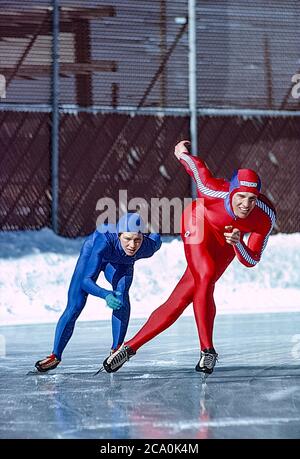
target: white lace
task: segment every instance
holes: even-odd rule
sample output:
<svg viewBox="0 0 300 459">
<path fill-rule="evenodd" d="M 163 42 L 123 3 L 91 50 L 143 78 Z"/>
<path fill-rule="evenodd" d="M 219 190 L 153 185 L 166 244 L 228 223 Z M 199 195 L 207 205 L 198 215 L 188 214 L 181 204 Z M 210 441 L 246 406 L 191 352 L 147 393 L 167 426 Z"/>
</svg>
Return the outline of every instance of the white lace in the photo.
<svg viewBox="0 0 300 459">
<path fill-rule="evenodd" d="M 211 353 L 207 353 L 201 352 L 200 368 L 201 367 L 205 367 L 209 369 L 213 369 L 217 360 L 218 354 Z"/>
<path fill-rule="evenodd" d="M 127 350 L 124 346 L 122 346 L 107 359 L 107 364 L 109 364 L 112 370 L 113 369 L 117 368 L 120 366 L 124 363 L 129 360 L 129 358 Z"/>
</svg>

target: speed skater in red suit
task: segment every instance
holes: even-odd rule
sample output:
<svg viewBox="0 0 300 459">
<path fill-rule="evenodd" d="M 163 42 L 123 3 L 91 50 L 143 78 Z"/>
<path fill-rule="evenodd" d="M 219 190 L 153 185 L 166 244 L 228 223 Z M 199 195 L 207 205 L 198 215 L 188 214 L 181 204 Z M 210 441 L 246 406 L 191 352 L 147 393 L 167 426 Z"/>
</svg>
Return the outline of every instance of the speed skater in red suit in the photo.
<svg viewBox="0 0 300 459">
<path fill-rule="evenodd" d="M 195 370 L 208 374 L 212 373 L 218 356 L 213 345 L 213 330 L 216 308 L 213 295 L 216 282 L 235 257 L 246 267 L 253 267 L 259 262 L 275 223 L 276 215 L 274 207 L 265 196 L 260 193 L 261 181 L 256 172 L 250 169 L 240 169 L 235 171 L 230 181 L 213 177 L 203 160 L 188 153 L 189 141 L 181 141 L 175 147 L 175 156 L 194 180 L 196 184 L 198 199 L 194 201 L 184 210 L 181 227 L 185 253 L 188 266 L 182 277 L 165 303 L 156 309 L 136 335 L 103 362 L 103 366 L 108 373 L 116 371 L 137 352 L 140 347 L 174 323 L 191 302 L 192 303 L 201 347 L 200 358 Z M 244 240 L 245 234 L 249 236 L 246 244 Z"/>
</svg>

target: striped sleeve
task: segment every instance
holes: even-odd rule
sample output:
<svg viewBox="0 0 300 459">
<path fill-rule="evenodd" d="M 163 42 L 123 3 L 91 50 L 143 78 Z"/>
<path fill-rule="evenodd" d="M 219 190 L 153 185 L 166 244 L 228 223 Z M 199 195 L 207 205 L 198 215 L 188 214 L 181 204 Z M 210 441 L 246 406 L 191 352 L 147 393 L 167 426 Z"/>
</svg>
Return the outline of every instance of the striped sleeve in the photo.
<svg viewBox="0 0 300 459">
<path fill-rule="evenodd" d="M 198 195 L 201 197 L 220 198 L 225 199 L 228 193 L 227 191 L 223 191 L 225 181 L 222 179 L 218 179 L 214 178 L 209 170 L 205 164 L 200 158 L 186 154 L 182 154 L 180 157 L 180 161 L 184 166 L 187 172 L 194 180 L 196 184 Z"/>
<path fill-rule="evenodd" d="M 256 203 L 256 204 L 268 217 L 265 231 L 261 233 L 252 232 L 249 238 L 247 245 L 242 241 L 235 245 L 234 248 L 236 255 L 238 259 L 244 266 L 249 267 L 254 267 L 260 260 L 263 252 L 266 247 L 268 240 L 274 226 L 276 220 L 276 216 L 274 210 L 261 200 L 259 198 Z"/>
</svg>

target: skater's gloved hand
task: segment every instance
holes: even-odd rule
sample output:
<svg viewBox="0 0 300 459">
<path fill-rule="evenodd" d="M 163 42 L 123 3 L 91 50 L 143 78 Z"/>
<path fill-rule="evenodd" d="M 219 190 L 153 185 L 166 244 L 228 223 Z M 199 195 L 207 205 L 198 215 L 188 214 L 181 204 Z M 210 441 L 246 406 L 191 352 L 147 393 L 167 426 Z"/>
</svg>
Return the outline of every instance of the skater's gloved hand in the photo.
<svg viewBox="0 0 300 459">
<path fill-rule="evenodd" d="M 121 297 L 122 293 L 120 292 L 112 292 L 105 297 L 105 300 L 108 306 L 109 307 L 114 310 L 120 309 L 121 308 L 123 304 L 122 305 Z"/>
</svg>

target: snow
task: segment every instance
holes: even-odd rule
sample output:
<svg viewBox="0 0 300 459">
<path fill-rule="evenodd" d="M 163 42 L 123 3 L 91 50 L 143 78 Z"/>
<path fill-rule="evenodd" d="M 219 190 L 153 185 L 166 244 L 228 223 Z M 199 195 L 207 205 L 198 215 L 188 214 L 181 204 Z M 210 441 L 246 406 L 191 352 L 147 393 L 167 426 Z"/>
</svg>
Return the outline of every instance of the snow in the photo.
<svg viewBox="0 0 300 459">
<path fill-rule="evenodd" d="M 72 240 L 56 236 L 49 228 L 38 231 L 14 232 L 0 232 L 0 325 L 14 324 L 56 322 L 65 307 L 68 287 L 83 240 L 82 238 Z M 280 234 L 271 236 L 261 262 L 254 268 L 245 268 L 235 259 L 216 285 L 215 296 L 218 314 L 235 313 L 300 311 L 300 233 L 294 234 Z M 186 265 L 182 242 L 177 238 L 165 238 L 162 247 L 152 258 L 138 261 L 135 266 L 135 275 L 131 290 L 132 318 L 144 318 L 165 301 L 184 272 Z M 79 320 L 109 320 L 112 313 L 103 300 L 90 296 Z M 104 286 L 109 286 L 101 274 L 97 282 Z M 193 315 L 193 309 L 190 305 L 183 315 Z"/>
</svg>

